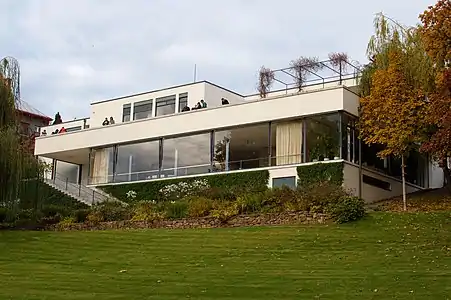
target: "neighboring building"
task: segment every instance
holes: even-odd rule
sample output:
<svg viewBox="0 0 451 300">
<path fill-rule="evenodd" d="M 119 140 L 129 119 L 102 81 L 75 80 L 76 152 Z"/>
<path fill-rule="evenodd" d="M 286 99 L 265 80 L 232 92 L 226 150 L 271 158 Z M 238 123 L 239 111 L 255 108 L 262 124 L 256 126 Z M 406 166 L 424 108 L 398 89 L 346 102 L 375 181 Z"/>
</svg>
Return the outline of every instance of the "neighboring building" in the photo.
<svg viewBox="0 0 451 300">
<path fill-rule="evenodd" d="M 32 154 L 34 152 L 35 143 L 35 139 L 39 134 L 39 129 L 42 127 L 46 127 L 52 119 L 33 107 L 25 101 L 21 100 L 16 105 L 16 110 L 18 114 L 18 118 L 20 123 L 19 131 L 29 142 L 29 148 Z"/>
<path fill-rule="evenodd" d="M 37 138 L 35 155 L 73 164 L 72 181 L 93 186 L 152 180 L 163 180 L 174 177 L 207 175 L 221 172 L 240 172 L 262 168 L 268 169 L 270 174 L 270 187 L 282 184 L 295 185 L 297 176 L 296 167 L 302 164 L 344 162 L 344 185 L 369 202 L 401 194 L 400 163 L 394 159 L 382 160 L 376 157 L 377 150 L 359 143 L 356 125 L 358 117 L 359 98 L 356 93 L 359 70 L 348 63 L 348 72 L 338 73 L 328 61 L 321 63 L 329 74 L 321 75 L 317 73 L 300 91 L 285 79 L 276 76 L 288 76 L 287 68 L 275 71 L 277 82 L 284 82 L 284 88 L 267 94 L 265 98 L 255 95 L 244 96 L 206 81 L 198 82 L 119 98 L 91 103 L 91 118 L 41 128 L 49 133 Z M 408 192 L 441 186 L 443 179 L 442 171 L 421 155 L 414 153 L 409 157 L 407 170 Z M 203 98 L 208 106 L 199 110 L 181 111 L 185 107 L 194 107 Z M 63 134 L 49 134 L 63 126 L 72 129 Z M 103 126 L 104 119 L 112 117 L 116 124 Z M 222 98 L 228 99 L 229 104 L 222 105 Z"/>
</svg>

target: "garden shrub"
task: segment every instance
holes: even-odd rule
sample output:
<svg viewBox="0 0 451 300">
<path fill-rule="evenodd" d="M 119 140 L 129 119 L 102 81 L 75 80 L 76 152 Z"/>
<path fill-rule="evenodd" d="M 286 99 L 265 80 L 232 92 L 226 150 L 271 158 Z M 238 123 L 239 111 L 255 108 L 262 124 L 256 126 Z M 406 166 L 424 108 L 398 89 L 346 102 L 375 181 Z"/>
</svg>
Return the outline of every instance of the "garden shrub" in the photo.
<svg viewBox="0 0 451 300">
<path fill-rule="evenodd" d="M 239 214 L 238 205 L 235 204 L 237 203 L 231 202 L 223 202 L 212 211 L 211 216 L 217 219 L 222 223 L 225 223 L 232 218 L 238 215 Z"/>
<path fill-rule="evenodd" d="M 320 182 L 313 184 L 306 188 L 302 188 L 298 190 L 300 209 L 313 212 L 326 213 L 326 208 L 330 205 L 328 204 L 337 202 L 340 198 L 345 197 L 350 195 L 346 192 L 343 188 L 332 183 L 327 181 L 323 182 Z"/>
<path fill-rule="evenodd" d="M 238 197 L 235 203 L 238 214 L 250 214 L 254 213 L 261 212 L 263 207 L 263 202 L 264 198 L 263 194 L 259 193 L 249 193 Z"/>
<path fill-rule="evenodd" d="M 326 211 L 332 218 L 336 223 L 344 223 L 358 220 L 364 217 L 365 213 L 364 201 L 356 197 L 350 196 L 341 197 L 338 201 L 329 204 Z"/>
<path fill-rule="evenodd" d="M 177 200 L 183 197 L 193 195 L 197 195 L 202 192 L 210 188 L 209 184 L 205 178 L 201 179 L 195 180 L 189 182 L 183 181 L 167 185 L 160 189 L 159 192 L 161 199 L 166 201 L 171 200 Z"/>
<path fill-rule="evenodd" d="M 237 197 L 236 191 L 235 193 L 232 189 L 227 189 L 215 187 L 211 187 L 209 188 L 199 192 L 197 196 L 198 196 L 213 200 L 228 201 L 235 201 Z"/>
<path fill-rule="evenodd" d="M 180 219 L 185 218 L 188 214 L 188 203 L 185 201 L 172 201 L 165 204 L 166 208 L 165 210 L 167 218 L 172 219 Z"/>
<path fill-rule="evenodd" d="M 76 223 L 82 223 L 88 220 L 88 215 L 89 215 L 91 211 L 90 209 L 79 209 L 74 211 L 73 210 L 72 216 L 74 219 Z"/>
<path fill-rule="evenodd" d="M 312 185 L 316 184 L 320 182 L 326 182 L 326 181 L 339 186 L 343 185 L 343 165 L 342 161 L 337 163 L 320 163 L 302 166 L 297 166 L 298 182 L 298 187 L 307 188 Z"/>
<path fill-rule="evenodd" d="M 186 199 L 188 203 L 188 215 L 195 218 L 198 217 L 204 217 L 208 215 L 213 208 L 213 201 L 207 198 L 203 197 L 194 196 L 187 199 Z"/>
<path fill-rule="evenodd" d="M 259 170 L 257 171 L 230 173 L 226 173 L 204 176 L 185 178 L 178 178 L 167 180 L 156 180 L 145 182 L 115 185 L 103 186 L 99 187 L 116 198 L 123 201 L 128 201 L 129 203 L 136 202 L 143 200 L 163 200 L 164 196 L 159 192 L 166 186 L 183 182 L 190 183 L 197 180 L 205 180 L 211 188 L 216 188 L 222 190 L 242 193 L 251 192 L 266 191 L 269 178 L 269 174 L 268 170 Z M 127 193 L 132 191 L 135 193 L 135 198 L 127 197 Z M 200 195 L 205 196 L 201 192 Z"/>
<path fill-rule="evenodd" d="M 75 218 L 71 217 L 64 217 L 57 225 L 58 227 L 62 229 L 70 227 L 74 224 L 76 223 L 76 222 Z"/>
<path fill-rule="evenodd" d="M 96 205 L 92 207 L 93 212 L 91 214 L 96 215 L 95 219 L 100 219 L 100 221 L 108 222 L 111 221 L 117 221 L 126 220 L 130 219 L 130 211 L 127 206 L 120 202 L 115 201 L 111 202 L 104 202 Z"/>
<path fill-rule="evenodd" d="M 37 227 L 40 223 L 43 217 L 42 212 L 31 209 L 23 209 L 18 212 L 14 217 L 13 224 L 14 222 L 14 227 L 21 228 L 32 228 Z"/>
<path fill-rule="evenodd" d="M 0 207 L 0 223 L 6 223 L 8 219 L 10 213 L 8 209 L 4 207 Z"/>
<path fill-rule="evenodd" d="M 156 201 L 141 201 L 134 205 L 133 210 L 133 216 L 131 220 L 134 221 L 140 221 L 151 222 L 160 220 L 164 219 L 165 216 L 163 212 L 157 211 L 159 210 L 156 205 Z"/>
</svg>

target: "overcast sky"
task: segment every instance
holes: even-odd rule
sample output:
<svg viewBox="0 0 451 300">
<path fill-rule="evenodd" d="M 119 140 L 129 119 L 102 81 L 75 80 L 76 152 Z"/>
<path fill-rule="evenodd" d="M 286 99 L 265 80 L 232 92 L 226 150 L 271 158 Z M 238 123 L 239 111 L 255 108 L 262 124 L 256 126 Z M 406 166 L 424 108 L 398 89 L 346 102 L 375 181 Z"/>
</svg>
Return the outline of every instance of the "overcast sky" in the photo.
<svg viewBox="0 0 451 300">
<path fill-rule="evenodd" d="M 59 110 L 64 120 L 89 116 L 91 102 L 186 83 L 192 81 L 194 63 L 198 65 L 198 80 L 208 80 L 243 94 L 254 93 L 258 68 L 262 65 L 275 69 L 287 66 L 291 60 L 299 56 L 316 56 L 323 59 L 331 52 L 347 52 L 351 58 L 364 63 L 367 42 L 373 31 L 373 19 L 375 13 L 382 11 L 404 24 L 414 24 L 418 22 L 418 14 L 425 10 L 435 0 L 326 0 L 322 1 L 302 0 L 230 0 L 226 1 L 197 0 L 2 0 L 0 15 L 0 57 L 13 56 L 19 60 L 21 67 L 21 86 L 22 98 L 51 117 Z"/>
</svg>

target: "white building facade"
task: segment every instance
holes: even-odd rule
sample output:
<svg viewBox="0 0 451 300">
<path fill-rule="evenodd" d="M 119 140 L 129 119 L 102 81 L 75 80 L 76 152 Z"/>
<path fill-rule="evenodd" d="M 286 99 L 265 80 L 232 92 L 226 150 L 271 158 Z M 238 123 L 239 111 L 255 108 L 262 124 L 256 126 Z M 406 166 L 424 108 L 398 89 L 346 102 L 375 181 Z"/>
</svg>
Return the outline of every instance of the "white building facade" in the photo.
<svg viewBox="0 0 451 300">
<path fill-rule="evenodd" d="M 266 94 L 263 98 L 258 95 L 244 96 L 206 81 L 198 82 L 109 100 L 91 103 L 91 117 L 44 128 L 48 135 L 36 138 L 35 154 L 53 163 L 54 171 L 63 176 L 70 176 L 70 181 L 89 186 L 95 186 L 154 180 L 164 180 L 186 176 L 206 176 L 226 172 L 242 172 L 258 169 L 268 169 L 270 174 L 269 186 L 296 185 L 297 177 L 296 167 L 306 164 L 344 162 L 344 186 L 369 202 L 400 195 L 402 191 L 400 176 L 400 161 L 390 158 L 383 160 L 376 157 L 377 150 L 359 143 L 356 123 L 358 119 L 359 97 L 357 93 L 357 71 L 349 73 L 317 78 L 300 89 L 286 83 L 284 88 Z M 440 169 L 418 153 L 414 153 L 409 157 L 407 171 L 407 192 L 414 192 L 422 189 L 442 187 L 443 175 Z M 203 99 L 207 104 L 206 108 L 184 111 L 185 106 L 192 108 Z M 54 130 L 63 127 L 73 129 L 61 134 L 51 134 Z M 102 125 L 111 116 L 115 124 Z M 223 104 L 222 98 L 226 98 L 229 104 Z"/>
</svg>

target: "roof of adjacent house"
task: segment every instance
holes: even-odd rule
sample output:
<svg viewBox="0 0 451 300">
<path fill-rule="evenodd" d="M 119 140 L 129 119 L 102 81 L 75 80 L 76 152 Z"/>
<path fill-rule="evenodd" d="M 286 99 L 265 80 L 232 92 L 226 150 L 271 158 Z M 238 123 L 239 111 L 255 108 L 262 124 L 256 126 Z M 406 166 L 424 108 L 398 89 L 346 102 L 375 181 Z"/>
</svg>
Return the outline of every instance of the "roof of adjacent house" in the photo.
<svg viewBox="0 0 451 300">
<path fill-rule="evenodd" d="M 51 118 L 40 111 L 25 101 L 23 100 L 21 100 L 16 102 L 16 109 L 21 112 L 29 115 L 51 121 L 53 119 Z"/>
</svg>

